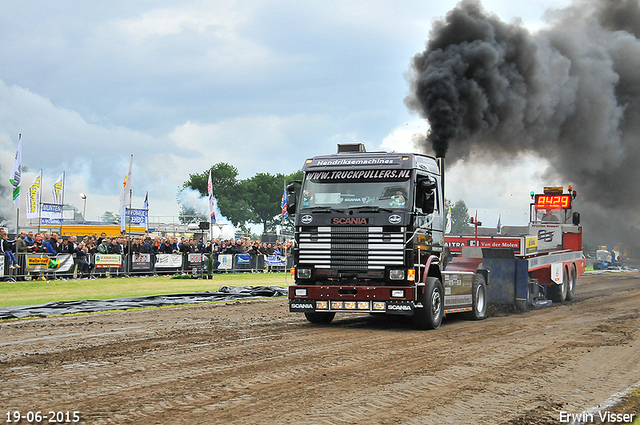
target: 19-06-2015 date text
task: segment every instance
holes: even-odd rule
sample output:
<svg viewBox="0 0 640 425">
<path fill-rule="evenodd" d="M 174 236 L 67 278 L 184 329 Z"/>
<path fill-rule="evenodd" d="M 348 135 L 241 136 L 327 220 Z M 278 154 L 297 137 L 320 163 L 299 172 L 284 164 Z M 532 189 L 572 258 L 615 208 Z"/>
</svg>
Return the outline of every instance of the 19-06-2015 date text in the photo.
<svg viewBox="0 0 640 425">
<path fill-rule="evenodd" d="M 5 423 L 36 423 L 34 424 L 45 423 L 49 424 L 58 423 L 76 423 L 80 421 L 80 411 L 55 411 L 30 411 L 26 412 L 16 411 L 6 411 L 6 419 Z"/>
</svg>

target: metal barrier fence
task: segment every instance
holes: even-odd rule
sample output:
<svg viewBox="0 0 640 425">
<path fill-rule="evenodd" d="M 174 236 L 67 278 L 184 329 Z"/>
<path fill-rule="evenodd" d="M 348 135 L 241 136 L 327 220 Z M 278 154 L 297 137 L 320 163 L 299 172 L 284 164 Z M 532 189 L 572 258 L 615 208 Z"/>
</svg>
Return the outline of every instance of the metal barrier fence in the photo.
<svg viewBox="0 0 640 425">
<path fill-rule="evenodd" d="M 229 273 L 248 272 L 252 273 L 273 272 L 283 272 L 292 267 L 293 258 L 291 256 L 235 254 L 220 254 L 211 258 L 206 254 L 191 253 L 187 254 L 91 254 L 88 262 L 81 261 L 71 254 L 59 254 L 52 256 L 45 254 L 28 254 L 16 253 L 17 267 L 11 267 L 7 256 L 0 255 L 0 280 L 16 281 L 17 280 L 87 278 L 153 275 L 166 275 L 184 273 L 192 274 L 196 277 L 206 277 L 216 273 Z"/>
</svg>

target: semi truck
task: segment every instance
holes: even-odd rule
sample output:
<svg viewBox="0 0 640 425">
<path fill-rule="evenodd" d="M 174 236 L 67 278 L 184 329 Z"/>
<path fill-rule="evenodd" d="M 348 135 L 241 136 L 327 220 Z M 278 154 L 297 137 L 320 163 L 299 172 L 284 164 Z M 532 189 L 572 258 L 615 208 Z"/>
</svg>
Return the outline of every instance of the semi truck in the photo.
<svg viewBox="0 0 640 425">
<path fill-rule="evenodd" d="M 337 313 L 361 313 L 411 316 L 415 326 L 420 329 L 437 329 L 447 314 L 463 314 L 474 321 L 486 318 L 488 303 L 509 304 L 523 310 L 533 305 L 548 304 L 550 299 L 560 302 L 572 299 L 575 292 L 575 280 L 585 270 L 582 252 L 582 231 L 578 214 L 570 211 L 574 193 L 536 195 L 531 210 L 530 234 L 519 237 L 518 249 L 489 246 L 480 243 L 481 238 L 452 254 L 445 237 L 444 174 L 444 159 L 416 153 L 367 152 L 363 144 L 339 144 L 337 153 L 308 158 L 303 165 L 304 180 L 287 185 L 287 205 L 289 213 L 295 214 L 294 266 L 291 270 L 293 284 L 288 287 L 289 311 L 303 313 L 311 323 L 330 323 Z M 562 213 L 563 222 L 551 222 L 538 217 L 547 206 L 556 213 Z"/>
</svg>

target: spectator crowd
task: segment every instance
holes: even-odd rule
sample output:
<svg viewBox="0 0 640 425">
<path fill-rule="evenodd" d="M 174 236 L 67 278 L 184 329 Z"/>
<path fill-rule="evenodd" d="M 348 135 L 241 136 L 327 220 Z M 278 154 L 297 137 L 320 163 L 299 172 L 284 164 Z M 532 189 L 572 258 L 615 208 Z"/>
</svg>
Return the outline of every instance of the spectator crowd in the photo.
<svg viewBox="0 0 640 425">
<path fill-rule="evenodd" d="M 202 238 L 182 238 L 171 237 L 132 236 L 126 235 L 110 238 L 103 233 L 99 236 L 94 234 L 80 238 L 76 236 L 60 237 L 59 233 L 37 233 L 22 231 L 15 240 L 10 240 L 5 229 L 0 228 L 0 255 L 5 255 L 5 261 L 9 269 L 19 269 L 24 266 L 24 262 L 20 265 L 18 260 L 26 254 L 46 254 L 50 256 L 67 253 L 72 255 L 80 273 L 89 273 L 92 267 L 91 262 L 92 254 L 118 254 L 122 255 L 144 253 L 151 254 L 155 257 L 159 254 L 179 254 L 202 253 L 212 257 L 215 265 L 220 254 L 248 254 L 252 256 L 263 255 L 271 256 L 276 255 L 286 256 L 290 254 L 293 245 L 292 241 L 281 243 L 277 240 L 274 244 L 257 241 L 246 237 L 236 239 L 213 239 L 207 242 Z"/>
</svg>

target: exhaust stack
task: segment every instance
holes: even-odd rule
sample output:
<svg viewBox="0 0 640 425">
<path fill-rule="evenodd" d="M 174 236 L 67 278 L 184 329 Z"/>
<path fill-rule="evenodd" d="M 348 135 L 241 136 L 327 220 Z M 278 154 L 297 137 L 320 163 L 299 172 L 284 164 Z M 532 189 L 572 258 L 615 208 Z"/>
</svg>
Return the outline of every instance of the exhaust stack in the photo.
<svg viewBox="0 0 640 425">
<path fill-rule="evenodd" d="M 443 203 L 446 198 L 445 197 L 445 161 L 444 156 L 439 156 L 441 157 L 436 157 L 436 160 L 440 171 L 441 183 L 441 187 L 443 199 Z"/>
</svg>

